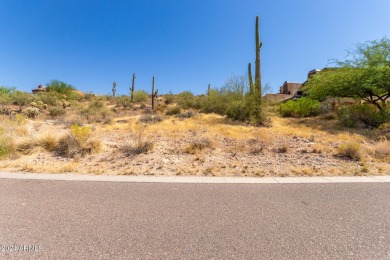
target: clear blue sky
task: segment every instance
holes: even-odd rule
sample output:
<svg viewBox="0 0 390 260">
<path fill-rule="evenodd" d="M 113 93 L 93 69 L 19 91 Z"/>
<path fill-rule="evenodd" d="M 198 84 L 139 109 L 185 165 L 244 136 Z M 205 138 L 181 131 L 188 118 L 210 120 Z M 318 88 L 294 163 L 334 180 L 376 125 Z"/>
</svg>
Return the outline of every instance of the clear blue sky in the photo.
<svg viewBox="0 0 390 260">
<path fill-rule="evenodd" d="M 390 0 L 329 0 L 323 1 L 301 0 L 114 0 L 0 0 L 0 86 L 15 86 L 20 90 L 28 91 L 53 79 L 61 80 L 71 84 L 83 91 L 104 94 L 110 93 L 113 80 L 117 81 L 117 93 L 128 94 L 133 71 L 137 74 L 136 89 L 143 89 L 150 92 L 152 75 L 156 76 L 156 86 L 161 93 L 189 90 L 197 94 L 205 92 L 209 83 L 216 87 L 221 87 L 230 76 L 246 74 L 248 61 L 254 68 L 255 52 L 254 46 L 255 16 L 260 15 L 263 46 L 261 50 L 263 83 L 269 83 L 274 93 L 284 81 L 303 82 L 309 70 L 326 66 L 331 58 L 344 59 L 347 49 L 351 49 L 359 42 L 378 39 L 390 35 Z"/>
</svg>

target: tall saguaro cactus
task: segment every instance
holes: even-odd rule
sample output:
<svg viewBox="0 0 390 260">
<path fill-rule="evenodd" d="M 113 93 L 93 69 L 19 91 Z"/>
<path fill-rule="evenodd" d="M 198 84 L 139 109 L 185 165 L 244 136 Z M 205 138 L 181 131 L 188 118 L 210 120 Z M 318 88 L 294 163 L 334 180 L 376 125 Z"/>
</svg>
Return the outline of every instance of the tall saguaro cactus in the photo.
<svg viewBox="0 0 390 260">
<path fill-rule="evenodd" d="M 116 86 L 117 84 L 114 80 L 113 85 L 112 91 L 113 93 L 113 97 L 117 96 L 116 95 Z"/>
<path fill-rule="evenodd" d="M 260 54 L 260 50 L 262 46 L 262 42 L 260 41 L 259 24 L 259 16 L 256 16 L 256 59 L 255 78 L 255 86 L 254 84 L 256 95 L 260 95 L 261 98 L 262 87 L 261 84 L 261 65 Z"/>
<path fill-rule="evenodd" d="M 210 92 L 211 88 L 210 84 L 208 84 L 207 96 L 210 96 Z"/>
<path fill-rule="evenodd" d="M 155 89 L 154 91 L 155 79 L 153 75 L 152 84 L 152 93 L 151 98 L 152 96 L 152 109 L 154 112 L 155 104 L 154 99 L 157 97 L 158 93 L 158 88 L 155 92 Z"/>
<path fill-rule="evenodd" d="M 131 94 L 131 100 L 133 103 L 134 95 L 134 91 L 135 83 L 135 79 L 136 77 L 134 72 L 133 75 L 132 81 Z"/>
</svg>

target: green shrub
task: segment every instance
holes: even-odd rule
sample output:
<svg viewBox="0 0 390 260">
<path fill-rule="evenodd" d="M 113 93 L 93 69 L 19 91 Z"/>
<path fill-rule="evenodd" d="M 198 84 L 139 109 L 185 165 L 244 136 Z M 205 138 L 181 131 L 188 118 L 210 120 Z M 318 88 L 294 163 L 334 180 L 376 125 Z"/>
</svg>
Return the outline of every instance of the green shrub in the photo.
<svg viewBox="0 0 390 260">
<path fill-rule="evenodd" d="M 295 100 L 290 100 L 285 103 L 280 105 L 278 109 L 279 114 L 284 117 L 307 117 L 317 115 L 319 112 L 320 106 L 320 102 L 316 100 L 310 99 L 306 97 L 304 97 L 294 101 Z"/>
<path fill-rule="evenodd" d="M 52 107 L 54 108 L 50 108 L 49 111 L 49 115 L 53 117 L 61 116 L 65 114 L 66 114 L 66 110 L 61 107 L 62 108 L 58 107 Z"/>
<path fill-rule="evenodd" d="M 171 93 L 164 95 L 164 102 L 166 105 L 174 103 L 175 99 L 175 96 Z"/>
<path fill-rule="evenodd" d="M 224 89 L 219 90 L 217 89 L 213 89 L 209 91 L 209 95 L 200 97 L 199 104 L 200 102 L 200 108 L 201 112 L 206 113 L 214 113 L 222 115 L 226 115 L 229 106 L 233 104 L 235 101 L 239 101 L 242 100 L 243 96 L 239 93 L 231 91 L 227 91 Z"/>
<path fill-rule="evenodd" d="M 38 97 L 32 94 L 31 94 L 24 92 L 19 91 L 15 91 L 10 95 L 11 103 L 15 105 L 21 106 L 25 106 L 30 104 L 31 102 L 38 101 Z"/>
<path fill-rule="evenodd" d="M 371 105 L 363 104 L 365 105 L 355 105 L 345 106 L 341 108 L 338 112 L 338 118 L 341 124 L 344 126 L 352 128 L 357 127 L 372 128 L 376 128 L 385 123 L 390 121 L 390 116 L 388 112 L 380 111 L 375 107 Z"/>
<path fill-rule="evenodd" d="M 174 107 L 173 107 L 167 110 L 165 114 L 168 115 L 176 115 L 181 113 L 181 109 L 180 106 L 176 106 Z"/>
<path fill-rule="evenodd" d="M 263 111 L 261 106 L 260 97 L 247 94 L 240 99 L 231 103 L 228 108 L 226 113 L 227 117 L 236 120 L 244 122 L 249 122 L 256 125 L 260 125 L 265 123 L 265 119 Z"/>
<path fill-rule="evenodd" d="M 135 91 L 134 94 L 133 99 L 135 103 L 140 103 L 147 102 L 149 98 L 149 94 L 146 92 L 142 90 L 137 90 L 139 91 Z"/>
<path fill-rule="evenodd" d="M 0 95 L 7 94 L 5 95 L 9 95 L 12 94 L 15 90 L 17 88 L 13 87 L 10 87 L 0 86 Z"/>
<path fill-rule="evenodd" d="M 248 121 L 250 116 L 250 110 L 248 105 L 247 104 L 246 100 L 242 99 L 240 100 L 234 101 L 234 102 L 230 104 L 228 108 L 226 113 L 227 117 L 233 119 L 233 120 L 244 121 Z"/>
<path fill-rule="evenodd" d="M 131 97 L 127 96 L 122 96 L 115 99 L 115 101 L 117 106 L 119 107 L 128 108 L 132 107 Z"/>
<path fill-rule="evenodd" d="M 49 93 L 54 94 L 58 94 L 62 96 L 64 98 L 68 100 L 72 100 L 78 98 L 79 96 L 80 95 L 76 92 L 74 91 L 76 90 L 74 86 L 58 80 L 53 80 L 46 84 L 46 89 Z"/>
<path fill-rule="evenodd" d="M 107 108 L 103 102 L 99 100 L 95 100 L 90 103 L 87 108 L 82 109 L 81 114 L 85 117 L 87 118 L 88 122 L 101 122 L 112 115 L 112 111 Z"/>
<path fill-rule="evenodd" d="M 177 101 L 180 106 L 185 109 L 194 108 L 196 108 L 196 98 L 191 91 L 185 91 L 180 93 L 177 96 Z"/>
<path fill-rule="evenodd" d="M 56 106 L 60 104 L 61 102 L 61 98 L 60 94 L 59 94 L 55 92 L 50 92 L 52 93 L 39 93 L 35 94 L 36 97 L 45 104 L 52 106 Z"/>
</svg>

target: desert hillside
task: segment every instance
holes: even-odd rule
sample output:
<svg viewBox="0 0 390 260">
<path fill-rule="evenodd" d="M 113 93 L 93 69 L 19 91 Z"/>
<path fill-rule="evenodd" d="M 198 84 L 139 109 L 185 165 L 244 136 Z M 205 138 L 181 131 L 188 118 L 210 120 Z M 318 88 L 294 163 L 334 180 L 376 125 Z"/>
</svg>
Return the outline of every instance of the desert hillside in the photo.
<svg viewBox="0 0 390 260">
<path fill-rule="evenodd" d="M 127 97 L 114 97 L 87 95 L 69 102 L 56 100 L 56 104 L 48 104 L 47 100 L 25 104 L 25 106 L 3 105 L 0 118 L 1 140 L 1 171 L 51 173 L 107 174 L 116 175 L 170 175 L 223 176 L 315 176 L 352 175 L 382 175 L 390 173 L 390 145 L 387 139 L 390 135 L 388 126 L 375 129 L 352 129 L 341 126 L 335 116 L 329 113 L 307 118 L 281 118 L 276 112 L 276 106 L 264 106 L 267 124 L 258 127 L 243 122 L 235 121 L 214 113 L 201 113 L 199 109 L 182 105 L 175 95 L 168 95 L 157 98 L 154 113 L 151 107 L 149 97 L 136 102 L 130 102 Z"/>
</svg>

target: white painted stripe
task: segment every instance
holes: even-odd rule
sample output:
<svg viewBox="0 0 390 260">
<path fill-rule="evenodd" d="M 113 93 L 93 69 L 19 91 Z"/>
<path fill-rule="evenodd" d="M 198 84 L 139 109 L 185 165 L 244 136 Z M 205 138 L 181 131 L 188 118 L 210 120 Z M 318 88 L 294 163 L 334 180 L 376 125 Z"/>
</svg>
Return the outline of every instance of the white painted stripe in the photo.
<svg viewBox="0 0 390 260">
<path fill-rule="evenodd" d="M 150 183 L 207 183 L 211 184 L 213 183 L 242 184 L 250 184 L 261 183 L 265 184 L 310 183 L 367 183 L 390 182 L 390 176 L 374 176 L 352 177 L 347 176 L 333 177 L 261 177 L 257 178 L 249 177 L 209 177 L 187 176 L 122 176 L 100 175 L 63 174 L 43 174 L 21 173 L 16 173 L 0 172 L 0 179 L 13 179 L 36 180 L 51 180 L 74 181 L 95 181 L 118 182 Z"/>
</svg>

